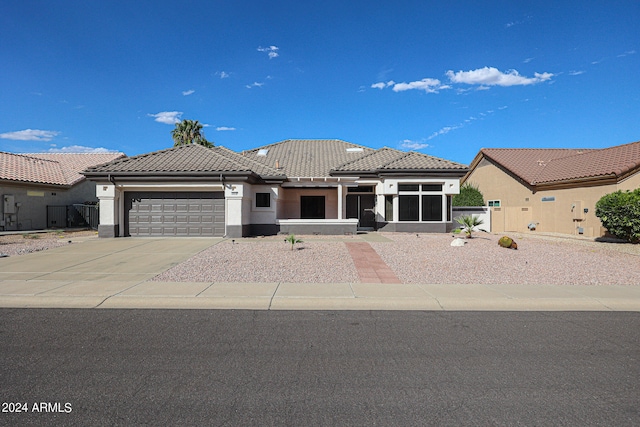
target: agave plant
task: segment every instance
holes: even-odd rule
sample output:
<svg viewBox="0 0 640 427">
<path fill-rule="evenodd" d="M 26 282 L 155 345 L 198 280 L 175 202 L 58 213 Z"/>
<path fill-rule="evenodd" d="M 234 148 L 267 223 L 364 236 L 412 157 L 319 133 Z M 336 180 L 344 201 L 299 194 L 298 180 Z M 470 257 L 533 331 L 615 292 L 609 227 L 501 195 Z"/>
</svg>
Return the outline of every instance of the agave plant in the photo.
<svg viewBox="0 0 640 427">
<path fill-rule="evenodd" d="M 470 215 L 463 215 L 455 219 L 462 227 L 462 229 L 466 234 L 468 238 L 472 238 L 472 233 L 474 228 L 484 223 L 482 219 L 478 216 Z"/>
</svg>

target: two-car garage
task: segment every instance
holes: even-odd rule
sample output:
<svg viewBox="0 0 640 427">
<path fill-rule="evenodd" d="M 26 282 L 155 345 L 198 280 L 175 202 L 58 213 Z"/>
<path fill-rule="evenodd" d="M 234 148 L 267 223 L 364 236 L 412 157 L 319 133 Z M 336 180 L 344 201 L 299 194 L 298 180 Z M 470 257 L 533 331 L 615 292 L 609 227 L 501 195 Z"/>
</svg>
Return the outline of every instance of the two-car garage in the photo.
<svg viewBox="0 0 640 427">
<path fill-rule="evenodd" d="M 125 215 L 126 219 L 125 234 L 132 236 L 225 236 L 225 205 L 224 192 L 125 192 Z"/>
</svg>

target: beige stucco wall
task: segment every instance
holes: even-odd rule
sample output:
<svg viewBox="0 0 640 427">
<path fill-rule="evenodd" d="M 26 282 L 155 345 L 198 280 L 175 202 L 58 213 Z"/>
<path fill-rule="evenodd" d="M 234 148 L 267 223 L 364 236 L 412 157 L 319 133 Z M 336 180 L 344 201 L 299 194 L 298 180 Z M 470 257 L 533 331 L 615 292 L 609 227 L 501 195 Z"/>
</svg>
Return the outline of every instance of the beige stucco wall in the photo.
<svg viewBox="0 0 640 427">
<path fill-rule="evenodd" d="M 638 188 L 640 188 L 640 172 L 637 173 L 619 182 L 617 187 L 618 189 L 623 191 L 630 190 L 634 190 Z"/>
<path fill-rule="evenodd" d="M 532 222 L 536 224 L 536 232 L 547 232 L 569 234 L 578 234 L 581 227 L 584 236 L 595 237 L 604 235 L 605 231 L 600 221 L 595 215 L 595 204 L 603 195 L 619 190 L 632 190 L 640 186 L 640 172 L 617 184 L 554 190 L 545 190 L 534 193 L 528 188 L 487 160 L 483 158 L 465 181 L 477 185 L 486 200 L 500 200 L 501 208 L 492 210 L 492 232 L 515 231 L 523 232 L 528 231 L 527 225 Z M 543 198 L 553 198 L 553 201 L 543 201 Z M 585 207 L 589 212 L 584 212 Z"/>
<path fill-rule="evenodd" d="M 278 218 L 283 219 L 300 219 L 300 196 L 325 196 L 325 219 L 338 219 L 338 197 L 336 188 L 282 188 L 280 196 L 278 200 Z"/>
</svg>

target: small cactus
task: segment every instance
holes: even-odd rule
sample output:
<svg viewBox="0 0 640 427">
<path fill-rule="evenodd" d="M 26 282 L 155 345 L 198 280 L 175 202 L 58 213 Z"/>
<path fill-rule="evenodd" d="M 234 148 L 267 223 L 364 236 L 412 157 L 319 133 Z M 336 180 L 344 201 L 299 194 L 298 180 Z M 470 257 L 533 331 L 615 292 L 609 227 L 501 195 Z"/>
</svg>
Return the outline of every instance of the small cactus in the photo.
<svg viewBox="0 0 640 427">
<path fill-rule="evenodd" d="M 506 248 L 516 249 L 517 251 L 517 244 L 514 240 L 507 236 L 504 236 L 499 239 L 498 244 L 500 246 Z"/>
</svg>

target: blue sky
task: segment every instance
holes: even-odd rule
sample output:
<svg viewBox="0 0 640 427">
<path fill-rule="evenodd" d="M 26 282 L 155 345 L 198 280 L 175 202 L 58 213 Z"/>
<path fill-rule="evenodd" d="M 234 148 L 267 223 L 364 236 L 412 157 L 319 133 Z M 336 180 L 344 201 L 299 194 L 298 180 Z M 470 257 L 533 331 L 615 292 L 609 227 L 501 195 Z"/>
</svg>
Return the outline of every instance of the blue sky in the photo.
<svg viewBox="0 0 640 427">
<path fill-rule="evenodd" d="M 511 1 L 391 2 L 330 0 L 321 2 L 289 1 L 9 1 L 4 3 L 0 17 L 0 150 L 14 152 L 117 150 L 131 156 L 173 146 L 170 133 L 177 119 L 200 120 L 208 140 L 238 151 L 293 138 L 335 138 L 376 148 L 384 146 L 416 151 L 468 164 L 482 147 L 573 148 L 601 148 L 640 140 L 640 3 L 636 1 Z"/>
</svg>

